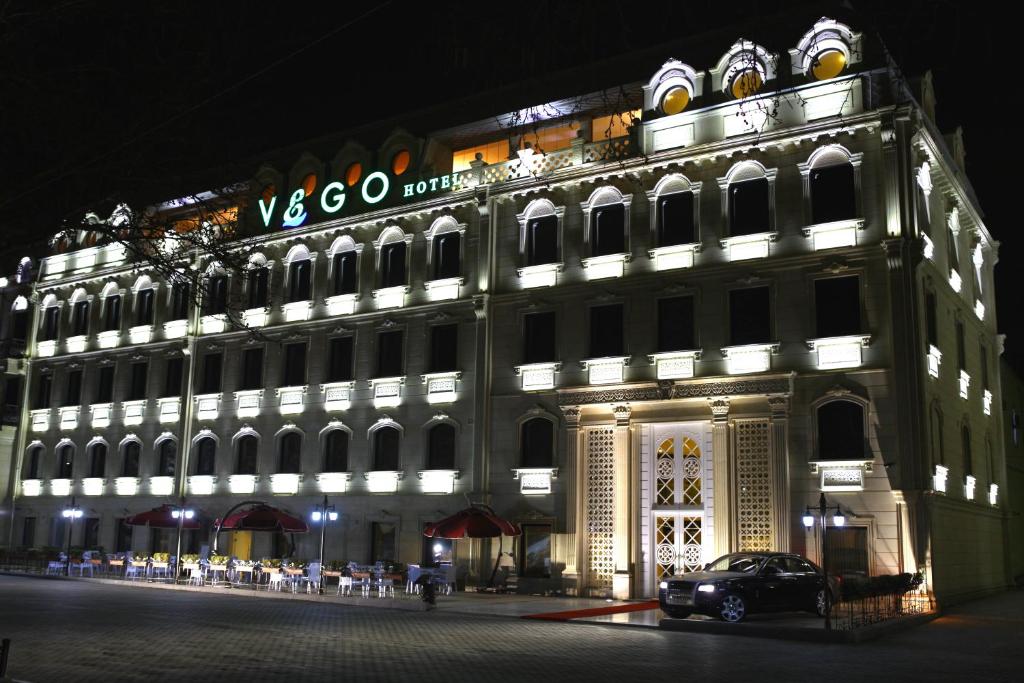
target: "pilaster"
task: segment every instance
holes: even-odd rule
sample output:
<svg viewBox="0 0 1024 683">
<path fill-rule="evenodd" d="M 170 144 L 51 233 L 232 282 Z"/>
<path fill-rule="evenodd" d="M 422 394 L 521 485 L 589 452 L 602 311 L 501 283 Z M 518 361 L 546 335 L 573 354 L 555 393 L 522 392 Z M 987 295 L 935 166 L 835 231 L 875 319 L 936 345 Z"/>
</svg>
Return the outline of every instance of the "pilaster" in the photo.
<svg viewBox="0 0 1024 683">
<path fill-rule="evenodd" d="M 734 512 L 735 500 L 733 482 L 734 476 L 729 449 L 729 426 L 728 422 L 729 402 L 727 398 L 713 398 L 708 400 L 712 415 L 713 486 L 715 505 L 714 516 L 714 556 L 718 557 L 732 551 L 735 545 L 734 522 L 735 516 Z"/>
<path fill-rule="evenodd" d="M 629 598 L 632 579 L 632 565 L 630 560 L 631 534 L 632 527 L 630 513 L 631 509 L 630 470 L 630 421 L 631 409 L 628 404 L 614 405 L 612 411 L 615 418 L 614 442 L 614 518 L 613 554 L 615 571 L 613 577 L 613 597 L 617 599 Z"/>
<path fill-rule="evenodd" d="M 565 525 L 563 530 L 565 542 L 564 560 L 566 564 L 562 576 L 574 583 L 576 589 L 580 587 L 580 567 L 584 566 L 582 553 L 585 549 L 584 525 L 578 522 L 583 518 L 581 507 L 584 499 L 585 475 L 586 470 L 581 460 L 584 452 L 581 446 L 581 434 L 579 428 L 580 410 L 579 406 L 561 406 L 566 425 L 566 455 L 562 468 L 561 480 L 565 482 Z"/>
<path fill-rule="evenodd" d="M 784 552 L 790 550 L 791 518 L 788 437 L 788 425 L 790 402 L 788 397 L 774 396 L 768 399 L 771 415 L 770 448 L 772 483 L 773 548 Z"/>
</svg>

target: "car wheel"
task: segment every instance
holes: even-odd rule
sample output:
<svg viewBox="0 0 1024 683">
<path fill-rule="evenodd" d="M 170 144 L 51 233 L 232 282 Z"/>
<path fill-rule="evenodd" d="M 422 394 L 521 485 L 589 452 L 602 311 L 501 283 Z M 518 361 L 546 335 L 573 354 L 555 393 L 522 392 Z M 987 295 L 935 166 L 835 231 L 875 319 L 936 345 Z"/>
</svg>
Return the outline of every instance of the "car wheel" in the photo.
<svg viewBox="0 0 1024 683">
<path fill-rule="evenodd" d="M 819 617 L 824 617 L 826 613 L 826 606 L 825 593 L 824 589 L 818 591 L 815 602 L 815 608 L 816 612 Z"/>
<path fill-rule="evenodd" d="M 746 606 L 745 601 L 741 596 L 730 593 L 725 596 L 722 601 L 719 610 L 720 617 L 726 622 L 735 623 L 742 621 L 746 615 Z"/>
<path fill-rule="evenodd" d="M 692 614 L 692 610 L 678 609 L 667 607 L 662 607 L 662 610 L 668 617 L 678 619 L 684 619 L 688 617 Z"/>
</svg>

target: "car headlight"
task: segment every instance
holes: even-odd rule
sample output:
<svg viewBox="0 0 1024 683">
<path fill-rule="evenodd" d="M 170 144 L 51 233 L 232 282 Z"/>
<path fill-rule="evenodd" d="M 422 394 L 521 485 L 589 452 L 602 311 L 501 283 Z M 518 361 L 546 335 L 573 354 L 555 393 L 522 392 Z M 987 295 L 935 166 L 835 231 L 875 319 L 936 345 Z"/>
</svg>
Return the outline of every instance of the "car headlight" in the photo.
<svg viewBox="0 0 1024 683">
<path fill-rule="evenodd" d="M 663 590 L 667 590 L 668 586 L 668 585 L 667 581 L 663 581 L 659 583 L 659 588 Z"/>
<path fill-rule="evenodd" d="M 715 586 L 712 584 L 702 584 L 697 587 L 698 592 L 710 593 L 716 590 Z"/>
</svg>

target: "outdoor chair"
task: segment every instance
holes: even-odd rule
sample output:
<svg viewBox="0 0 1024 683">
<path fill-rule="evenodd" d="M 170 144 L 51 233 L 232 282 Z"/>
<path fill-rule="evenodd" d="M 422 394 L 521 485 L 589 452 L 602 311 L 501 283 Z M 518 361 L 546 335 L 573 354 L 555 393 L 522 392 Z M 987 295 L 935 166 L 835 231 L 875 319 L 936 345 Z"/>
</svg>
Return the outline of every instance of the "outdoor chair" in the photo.
<svg viewBox="0 0 1024 683">
<path fill-rule="evenodd" d="M 199 563 L 184 564 L 184 570 L 188 572 L 187 584 L 192 585 L 201 586 L 204 584 L 202 567 Z"/>
<path fill-rule="evenodd" d="M 443 572 L 434 573 L 433 578 L 433 583 L 439 585 L 444 594 L 449 595 L 455 590 L 456 578 L 456 568 L 452 566 L 441 567 Z"/>
<path fill-rule="evenodd" d="M 296 576 L 292 582 L 292 592 L 295 593 L 297 587 L 301 582 L 304 586 L 307 593 L 311 593 L 314 586 L 319 587 L 321 565 L 317 562 L 311 562 L 307 568 L 307 572 L 305 576 Z"/>
<path fill-rule="evenodd" d="M 422 573 L 422 569 L 419 565 L 411 564 L 408 567 L 406 586 L 406 593 L 419 593 L 419 586 L 417 582 Z"/>
<path fill-rule="evenodd" d="M 341 576 L 339 579 L 337 595 L 343 595 L 343 591 L 346 596 L 352 596 L 353 580 L 352 576 Z"/>
<path fill-rule="evenodd" d="M 377 586 L 378 592 L 378 598 L 383 598 L 388 597 L 389 593 L 392 598 L 395 596 L 394 589 L 394 579 L 383 578 L 378 580 Z"/>
<path fill-rule="evenodd" d="M 48 561 L 46 574 L 54 574 L 58 575 L 64 572 L 66 557 L 65 553 L 60 553 L 58 559 Z"/>
<path fill-rule="evenodd" d="M 280 570 L 268 573 L 268 581 L 267 586 L 268 590 L 276 590 L 281 591 L 284 584 L 284 575 Z"/>
<path fill-rule="evenodd" d="M 369 595 L 373 579 L 369 572 L 353 572 L 352 581 L 352 586 L 356 588 L 360 588 L 364 597 L 369 597 Z"/>
<path fill-rule="evenodd" d="M 145 578 L 148 568 L 148 564 L 144 562 L 129 561 L 127 564 L 125 578 L 127 579 L 134 580 L 140 578 Z"/>
<path fill-rule="evenodd" d="M 80 560 L 72 565 L 72 568 L 77 570 L 80 576 L 83 576 L 87 570 L 92 577 L 93 575 L 94 567 L 91 561 L 91 551 L 84 551 Z"/>
</svg>

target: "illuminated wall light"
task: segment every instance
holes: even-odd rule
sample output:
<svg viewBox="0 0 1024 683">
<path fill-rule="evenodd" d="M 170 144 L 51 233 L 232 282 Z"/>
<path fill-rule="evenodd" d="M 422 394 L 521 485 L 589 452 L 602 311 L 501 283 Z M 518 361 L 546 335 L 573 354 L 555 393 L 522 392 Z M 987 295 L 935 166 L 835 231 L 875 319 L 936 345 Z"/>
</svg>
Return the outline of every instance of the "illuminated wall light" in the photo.
<svg viewBox="0 0 1024 683">
<path fill-rule="evenodd" d="M 110 330 L 97 333 L 97 340 L 98 346 L 102 349 L 116 348 L 118 346 L 120 339 L 120 332 L 117 330 Z"/>
<path fill-rule="evenodd" d="M 392 407 L 400 405 L 401 401 L 401 388 L 404 378 L 380 378 L 370 380 L 373 389 L 374 403 L 375 407 Z"/>
<path fill-rule="evenodd" d="M 993 483 L 989 485 L 988 496 L 988 500 L 990 505 L 995 506 L 998 504 L 998 490 L 999 488 L 997 484 Z"/>
<path fill-rule="evenodd" d="M 298 301 L 282 304 L 282 311 L 286 322 L 298 322 L 307 321 L 310 317 L 312 306 L 312 301 Z"/>
<path fill-rule="evenodd" d="M 737 261 L 758 258 L 765 258 L 769 256 L 769 243 L 774 239 L 775 233 L 761 233 L 757 234 L 732 237 L 721 240 L 721 247 L 727 250 L 729 261 Z"/>
<path fill-rule="evenodd" d="M 117 477 L 114 481 L 115 493 L 120 496 L 133 496 L 137 494 L 139 486 L 139 478 L 135 477 Z"/>
<path fill-rule="evenodd" d="M 857 231 L 863 228 L 865 223 L 863 219 L 853 219 L 813 225 L 805 228 L 804 232 L 812 241 L 812 249 L 816 251 L 842 247 L 849 247 L 856 246 L 857 240 Z"/>
<path fill-rule="evenodd" d="M 152 325 L 142 325 L 129 328 L 129 337 L 132 344 L 143 344 L 151 342 L 153 328 Z"/>
<path fill-rule="evenodd" d="M 587 258 L 583 259 L 583 264 L 588 280 L 594 280 L 623 277 L 624 272 L 624 264 L 627 259 L 628 254 L 612 254 Z"/>
<path fill-rule="evenodd" d="M 279 399 L 279 412 L 283 415 L 298 414 L 303 412 L 304 407 L 303 397 L 306 391 L 307 386 L 299 387 L 283 387 L 277 389 L 277 395 Z"/>
<path fill-rule="evenodd" d="M 624 367 L 627 357 L 617 357 L 615 358 L 606 358 L 585 360 L 581 362 L 584 368 L 588 370 L 588 378 L 590 384 L 600 384 L 621 383 L 623 379 Z"/>
<path fill-rule="evenodd" d="M 922 249 L 924 257 L 929 260 L 934 260 L 934 244 L 928 236 L 923 234 L 922 237 L 923 245 Z"/>
<path fill-rule="evenodd" d="M 41 341 L 37 343 L 37 356 L 42 357 L 51 357 L 55 354 L 57 342 L 53 339 L 48 341 Z"/>
<path fill-rule="evenodd" d="M 649 257 L 653 259 L 656 271 L 662 271 L 686 268 L 692 267 L 694 262 L 694 254 L 696 250 L 696 245 L 692 244 L 683 244 L 656 248 L 648 251 Z"/>
<path fill-rule="evenodd" d="M 216 477 L 211 475 L 193 475 L 188 478 L 188 489 L 191 495 L 209 495 L 213 494 Z"/>
<path fill-rule="evenodd" d="M 226 314 L 215 314 L 211 315 L 202 316 L 200 323 L 201 334 L 205 335 L 221 333 L 226 330 Z"/>
<path fill-rule="evenodd" d="M 965 370 L 961 370 L 959 377 L 959 394 L 962 399 L 968 399 L 969 395 L 970 375 Z"/>
<path fill-rule="evenodd" d="M 196 412 L 198 420 L 209 420 L 216 419 L 219 414 L 219 409 L 221 394 L 216 394 L 196 395 L 197 408 Z"/>
<path fill-rule="evenodd" d="M 933 476 L 933 489 L 937 492 L 945 493 L 947 491 L 948 473 L 949 472 L 948 468 L 942 465 L 935 465 L 935 472 Z"/>
<path fill-rule="evenodd" d="M 37 432 L 46 431 L 49 429 L 50 416 L 50 409 L 39 409 L 31 411 L 32 430 Z"/>
<path fill-rule="evenodd" d="M 103 403 L 101 404 L 94 404 L 90 406 L 91 414 L 91 425 L 96 428 L 104 428 L 109 426 L 111 417 L 112 407 L 111 403 Z"/>
<path fill-rule="evenodd" d="M 123 416 L 123 422 L 126 426 L 142 424 L 145 410 L 146 400 L 137 400 L 135 401 L 124 401 L 122 404 Z"/>
<path fill-rule="evenodd" d="M 325 472 L 316 474 L 316 478 L 320 491 L 324 493 L 345 493 L 347 489 L 352 476 L 351 472 Z"/>
<path fill-rule="evenodd" d="M 557 476 L 557 468 L 518 468 L 513 470 L 514 478 L 520 481 L 520 493 L 524 495 L 543 495 L 550 494 L 552 490 L 552 479 Z"/>
<path fill-rule="evenodd" d="M 174 477 L 170 476 L 155 476 L 150 478 L 149 483 L 149 490 L 151 495 L 160 496 L 168 496 L 172 494 L 174 489 Z"/>
<path fill-rule="evenodd" d="M 522 288 L 526 289 L 555 286 L 557 282 L 557 275 L 562 269 L 562 263 L 555 263 L 524 267 L 517 270 Z"/>
<path fill-rule="evenodd" d="M 458 475 L 458 470 L 426 470 L 418 472 L 418 475 L 421 481 L 421 491 L 426 494 L 450 494 L 454 492 L 455 481 Z"/>
<path fill-rule="evenodd" d="M 979 320 L 984 320 L 985 314 L 985 306 L 982 301 L 976 299 L 975 308 L 975 313 Z"/>
<path fill-rule="evenodd" d="M 954 291 L 958 293 L 961 292 L 962 286 L 962 280 L 960 275 L 957 271 L 953 270 L 950 273 L 949 282 Z"/>
<path fill-rule="evenodd" d="M 731 374 L 743 374 L 757 372 L 763 372 L 769 370 L 771 364 L 770 359 L 772 352 L 776 351 L 775 345 L 769 344 L 761 344 L 757 345 L 748 345 L 722 348 L 722 352 L 725 356 L 727 361 L 727 371 Z"/>
<path fill-rule="evenodd" d="M 243 390 L 234 392 L 237 404 L 236 415 L 241 418 L 248 417 L 253 417 L 259 415 L 260 411 L 261 399 L 264 389 L 257 389 L 253 390 Z"/>
<path fill-rule="evenodd" d="M 354 313 L 358 296 L 357 294 L 342 294 L 328 297 L 324 300 L 330 316 L 347 315 Z"/>
<path fill-rule="evenodd" d="M 36 479 L 26 479 L 21 481 L 21 491 L 23 496 L 33 497 L 40 496 L 42 492 L 42 480 Z"/>
<path fill-rule="evenodd" d="M 522 389 L 528 391 L 553 389 L 555 385 L 555 373 L 560 367 L 560 363 L 540 363 L 527 365 L 517 366 L 516 371 L 522 378 Z"/>
<path fill-rule="evenodd" d="M 976 487 L 976 478 L 970 474 L 965 477 L 964 492 L 966 500 L 974 500 Z"/>
<path fill-rule="evenodd" d="M 59 478 L 50 480 L 50 491 L 51 495 L 61 497 L 70 495 L 72 487 L 72 479 Z"/>
<path fill-rule="evenodd" d="M 991 415 L 992 402 L 993 398 L 991 391 L 987 390 L 983 390 L 983 413 L 986 415 Z"/>
<path fill-rule="evenodd" d="M 164 323 L 164 337 L 167 339 L 173 339 L 185 337 L 187 333 L 187 320 L 178 320 Z"/>
<path fill-rule="evenodd" d="M 86 335 L 78 335 L 76 336 L 68 337 L 66 340 L 66 347 L 68 352 L 76 354 L 84 352 L 86 347 Z"/>
<path fill-rule="evenodd" d="M 90 478 L 92 477 L 82 479 L 82 487 L 84 495 L 89 496 L 98 496 L 103 494 L 105 485 L 105 480 L 102 478 Z"/>
<path fill-rule="evenodd" d="M 233 494 L 252 494 L 255 490 L 255 486 L 257 479 L 257 475 L 241 474 L 233 474 L 228 477 L 229 490 Z"/>
<path fill-rule="evenodd" d="M 354 382 L 350 381 L 344 382 L 325 383 L 321 385 L 321 390 L 324 397 L 324 409 L 329 412 L 347 410 L 351 404 L 351 394 Z"/>
<path fill-rule="evenodd" d="M 695 362 L 700 356 L 701 351 L 689 351 L 685 352 L 670 352 L 653 354 L 648 356 L 649 360 L 656 364 L 657 379 L 672 379 L 693 377 L 695 372 Z"/>
<path fill-rule="evenodd" d="M 373 295 L 376 300 L 378 310 L 394 308 L 402 308 L 405 304 L 405 296 L 409 288 L 403 285 L 401 286 L 391 287 L 374 290 Z"/>
<path fill-rule="evenodd" d="M 822 491 L 843 492 L 862 491 L 864 487 L 864 470 L 860 465 L 848 466 L 832 466 L 820 464 L 821 471 L 820 486 Z"/>
<path fill-rule="evenodd" d="M 77 407 L 65 407 L 60 409 L 60 418 L 59 425 L 61 430 L 72 430 L 78 427 L 79 408 Z"/>
<path fill-rule="evenodd" d="M 265 308 L 256 308 L 254 309 L 247 309 L 242 313 L 243 322 L 247 327 L 254 328 L 262 327 L 267 324 L 269 316 L 268 310 Z"/>
<path fill-rule="evenodd" d="M 832 369 L 858 367 L 862 364 L 862 348 L 867 345 L 870 338 L 865 335 L 853 335 L 853 336 L 825 338 L 808 341 L 808 346 L 817 352 L 817 369 Z"/>
<path fill-rule="evenodd" d="M 162 423 L 173 423 L 179 421 L 180 417 L 180 397 L 157 398 L 159 421 Z"/>
<path fill-rule="evenodd" d="M 450 403 L 455 401 L 457 397 L 457 381 L 461 374 L 458 372 L 451 372 L 449 373 L 435 373 L 422 376 L 427 385 L 427 399 L 429 403 Z"/>
<path fill-rule="evenodd" d="M 425 287 L 428 293 L 428 296 L 431 301 L 441 301 L 458 299 L 461 285 L 462 286 L 465 280 L 461 277 L 450 278 L 425 282 Z"/>
<path fill-rule="evenodd" d="M 364 474 L 368 485 L 368 490 L 372 493 L 393 493 L 397 491 L 399 481 L 401 473 L 396 471 L 372 471 Z"/>
<path fill-rule="evenodd" d="M 929 375 L 935 378 L 939 378 L 939 370 L 941 363 L 942 353 L 935 345 L 929 345 L 928 358 L 927 356 L 928 369 Z"/>
</svg>

